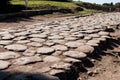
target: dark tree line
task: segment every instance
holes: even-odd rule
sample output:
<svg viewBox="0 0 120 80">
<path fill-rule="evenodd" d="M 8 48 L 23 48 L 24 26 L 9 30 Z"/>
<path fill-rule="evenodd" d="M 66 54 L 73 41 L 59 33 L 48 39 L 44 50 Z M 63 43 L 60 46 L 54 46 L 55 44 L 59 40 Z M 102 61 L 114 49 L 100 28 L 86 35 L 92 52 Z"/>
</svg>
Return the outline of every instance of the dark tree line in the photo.
<svg viewBox="0 0 120 80">
<path fill-rule="evenodd" d="M 4 6 L 9 5 L 11 0 L 0 0 L 0 7 L 6 7 Z"/>
</svg>

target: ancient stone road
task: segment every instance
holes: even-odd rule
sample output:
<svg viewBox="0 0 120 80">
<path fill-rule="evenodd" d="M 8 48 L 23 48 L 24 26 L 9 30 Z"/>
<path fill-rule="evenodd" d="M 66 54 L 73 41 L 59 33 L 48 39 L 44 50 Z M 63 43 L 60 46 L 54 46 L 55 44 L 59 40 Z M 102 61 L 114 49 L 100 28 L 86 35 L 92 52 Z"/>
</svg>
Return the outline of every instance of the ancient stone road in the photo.
<svg viewBox="0 0 120 80">
<path fill-rule="evenodd" d="M 75 75 L 73 71 L 74 67 L 73 66 L 74 63 L 82 63 L 82 60 L 86 59 L 89 55 L 93 54 L 96 48 L 97 47 L 98 47 L 101 42 L 105 42 L 107 39 L 111 38 L 110 33 L 109 31 L 113 30 L 120 29 L 120 13 L 100 13 L 92 16 L 80 17 L 76 17 L 68 18 L 64 20 L 60 21 L 45 22 L 31 25 L 27 25 L 24 27 L 14 28 L 2 29 L 0 32 L 0 70 L 3 71 L 15 73 L 17 72 L 28 73 L 33 73 L 31 74 L 38 73 L 44 73 L 50 75 L 57 76 L 61 78 L 58 74 L 66 74 L 70 76 L 69 74 L 74 75 Z M 28 78 L 24 75 L 23 77 L 22 75 L 10 76 L 9 75 L 5 77 L 4 76 L 2 80 L 30 80 L 32 79 L 25 79 Z M 33 80 L 38 80 L 40 80 L 35 77 L 35 79 L 32 76 Z M 64 78 L 64 80 L 69 80 L 66 78 Z M 60 79 L 56 79 L 54 80 L 58 80 Z M 83 65 L 78 65 L 81 66 Z"/>
</svg>

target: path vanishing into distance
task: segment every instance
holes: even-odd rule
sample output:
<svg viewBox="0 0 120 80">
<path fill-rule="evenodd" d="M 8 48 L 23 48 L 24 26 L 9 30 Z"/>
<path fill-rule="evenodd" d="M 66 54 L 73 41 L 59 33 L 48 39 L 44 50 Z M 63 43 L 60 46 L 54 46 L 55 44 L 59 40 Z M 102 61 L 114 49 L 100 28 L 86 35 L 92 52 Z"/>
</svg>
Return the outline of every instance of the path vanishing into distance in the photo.
<svg viewBox="0 0 120 80">
<path fill-rule="evenodd" d="M 29 25 L 22 26 L 16 27 L 12 27 L 4 28 L 0 29 L 0 80 L 119 80 L 120 76 L 120 66 L 120 57 L 119 59 L 120 53 L 120 13 L 97 13 L 99 14 L 90 15 L 82 17 L 78 16 L 70 17 L 63 19 L 59 19 L 52 21 L 53 20 L 45 21 Z M 111 65 L 115 65 L 116 66 L 111 68 Z M 110 72 L 110 71 L 114 70 L 114 73 Z M 106 79 L 103 79 L 104 75 Z"/>
</svg>

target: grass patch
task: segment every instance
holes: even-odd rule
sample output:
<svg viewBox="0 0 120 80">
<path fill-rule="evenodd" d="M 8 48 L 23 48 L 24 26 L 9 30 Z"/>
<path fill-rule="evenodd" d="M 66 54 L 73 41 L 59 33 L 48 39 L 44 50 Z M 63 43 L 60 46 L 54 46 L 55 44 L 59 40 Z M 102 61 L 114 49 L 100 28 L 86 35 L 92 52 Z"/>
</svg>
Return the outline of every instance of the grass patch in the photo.
<svg viewBox="0 0 120 80">
<path fill-rule="evenodd" d="M 63 2 L 53 1 L 39 0 L 29 0 L 29 2 L 28 7 L 32 9 L 46 9 L 51 7 L 60 8 L 66 8 L 70 9 L 78 7 L 75 3 L 71 2 Z M 25 5 L 25 4 L 24 0 L 12 0 L 11 3 L 11 4 L 16 5 Z"/>
</svg>

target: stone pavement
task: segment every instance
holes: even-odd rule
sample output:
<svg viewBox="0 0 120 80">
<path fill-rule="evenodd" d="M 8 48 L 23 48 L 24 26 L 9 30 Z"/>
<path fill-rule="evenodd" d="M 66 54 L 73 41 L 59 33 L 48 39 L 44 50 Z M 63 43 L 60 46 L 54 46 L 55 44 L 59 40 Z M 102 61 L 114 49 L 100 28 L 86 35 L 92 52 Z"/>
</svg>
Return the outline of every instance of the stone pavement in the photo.
<svg viewBox="0 0 120 80">
<path fill-rule="evenodd" d="M 64 20 L 40 23 L 31 25 L 26 25 L 25 27 L 2 29 L 0 32 L 0 71 L 4 71 L 14 73 L 16 73 L 14 76 L 9 76 L 9 75 L 0 79 L 1 80 L 45 80 L 39 78 L 41 77 L 35 78 L 38 76 L 32 76 L 33 79 L 30 79 L 26 76 L 17 74 L 17 72 L 36 74 L 36 73 L 40 73 L 58 77 L 61 79 L 68 80 L 67 78 L 68 76 L 72 78 L 72 76 L 75 76 L 76 71 L 75 66 L 79 67 L 83 66 L 82 64 L 85 59 L 91 55 L 95 53 L 96 49 L 101 45 L 101 42 L 106 42 L 108 38 L 109 39 L 111 38 L 110 33 L 111 32 L 117 29 L 120 29 L 120 13 L 100 13 L 92 16 L 80 17 L 76 17 L 68 18 Z M 57 78 L 54 79 L 49 79 L 51 80 L 60 80 Z M 50 80 L 48 79 L 44 79 L 47 80 Z"/>
</svg>

